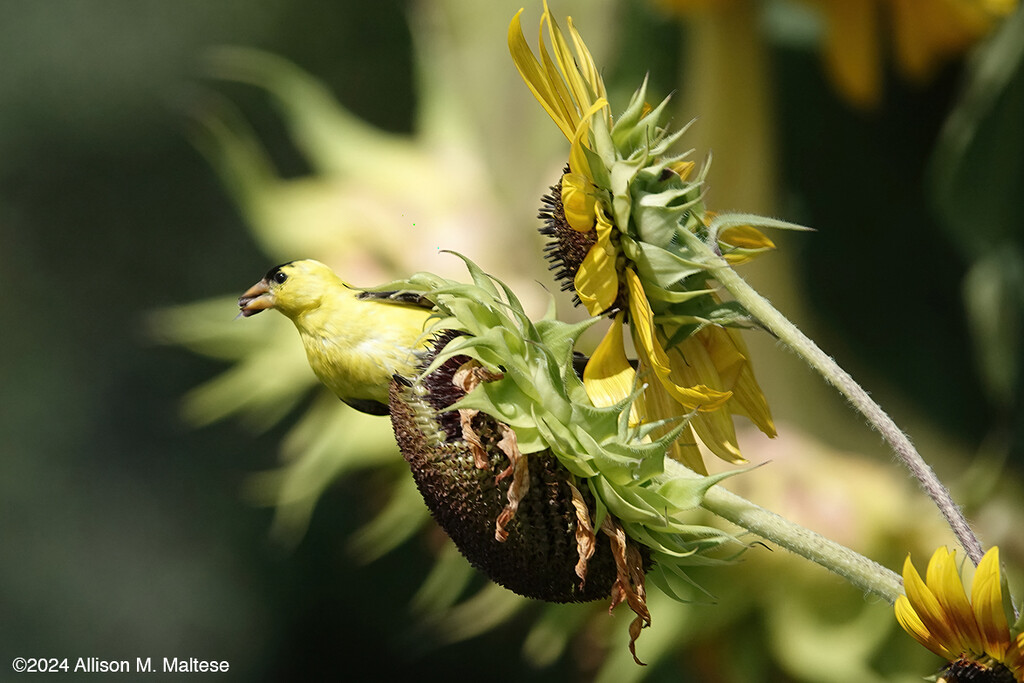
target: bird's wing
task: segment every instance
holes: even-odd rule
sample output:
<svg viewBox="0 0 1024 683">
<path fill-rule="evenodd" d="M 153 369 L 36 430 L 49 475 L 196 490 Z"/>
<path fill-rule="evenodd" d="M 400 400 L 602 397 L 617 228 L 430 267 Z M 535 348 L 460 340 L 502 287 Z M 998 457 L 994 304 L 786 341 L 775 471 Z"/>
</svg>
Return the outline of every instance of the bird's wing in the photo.
<svg viewBox="0 0 1024 683">
<path fill-rule="evenodd" d="M 386 404 L 370 399 L 360 399 L 346 398 L 341 400 L 357 411 L 372 415 L 380 416 L 389 414 L 389 408 Z"/>
<path fill-rule="evenodd" d="M 434 308 L 434 303 L 420 292 L 405 290 L 375 291 L 361 290 L 357 295 L 357 299 L 380 301 L 386 303 L 391 303 L 415 306 L 429 310 Z"/>
</svg>

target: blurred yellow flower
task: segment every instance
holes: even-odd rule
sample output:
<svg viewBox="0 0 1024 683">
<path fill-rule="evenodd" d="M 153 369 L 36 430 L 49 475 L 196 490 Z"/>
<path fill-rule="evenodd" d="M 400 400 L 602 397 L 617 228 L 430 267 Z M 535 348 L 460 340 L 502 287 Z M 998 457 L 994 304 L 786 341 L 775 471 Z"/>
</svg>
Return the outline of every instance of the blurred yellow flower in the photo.
<svg viewBox="0 0 1024 683">
<path fill-rule="evenodd" d="M 883 72 L 882 57 L 890 50 L 899 71 L 906 79 L 919 83 L 929 80 L 943 64 L 963 53 L 988 33 L 998 19 L 1012 12 L 1016 6 L 1015 0 L 937 0 L 923 4 L 912 0 L 845 0 L 841 2 L 826 0 L 808 0 L 818 7 L 825 17 L 826 27 L 824 58 L 829 74 L 839 91 L 853 104 L 870 107 L 877 104 L 881 96 Z M 887 28 L 891 33 L 887 42 L 885 34 Z"/>
<path fill-rule="evenodd" d="M 824 24 L 823 59 L 829 76 L 840 93 L 852 104 L 863 107 L 875 107 L 881 99 L 884 73 L 884 55 L 891 54 L 901 75 L 911 81 L 920 83 L 929 80 L 947 62 L 965 52 L 991 31 L 997 22 L 1014 11 L 1018 4 L 1017 0 L 935 0 L 928 2 L 913 0 L 805 0 L 820 12 Z M 684 13 L 703 11 L 741 10 L 755 14 L 758 8 L 754 0 L 656 0 L 656 4 L 670 11 Z"/>
<path fill-rule="evenodd" d="M 955 554 L 943 547 L 936 550 L 928 564 L 926 580 L 922 580 L 908 556 L 904 565 L 905 596 L 900 596 L 894 606 L 896 617 L 901 626 L 922 645 L 949 662 L 940 679 L 950 681 L 1024 681 L 1024 633 L 1014 636 L 1010 630 L 1003 602 L 998 548 L 994 547 L 987 552 L 978 566 L 972 582 L 970 599 L 966 594 L 956 565 Z"/>
</svg>

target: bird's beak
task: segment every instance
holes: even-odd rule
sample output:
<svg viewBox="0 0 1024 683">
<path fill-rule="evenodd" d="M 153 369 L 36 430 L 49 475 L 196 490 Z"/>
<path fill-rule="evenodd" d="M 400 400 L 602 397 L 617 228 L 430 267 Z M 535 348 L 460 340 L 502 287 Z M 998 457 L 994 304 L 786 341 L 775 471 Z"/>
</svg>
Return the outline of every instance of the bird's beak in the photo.
<svg viewBox="0 0 1024 683">
<path fill-rule="evenodd" d="M 244 317 L 249 317 L 274 306 L 275 302 L 275 297 L 270 292 L 266 278 L 252 286 L 238 299 L 238 303 L 240 310 L 240 315 Z"/>
</svg>

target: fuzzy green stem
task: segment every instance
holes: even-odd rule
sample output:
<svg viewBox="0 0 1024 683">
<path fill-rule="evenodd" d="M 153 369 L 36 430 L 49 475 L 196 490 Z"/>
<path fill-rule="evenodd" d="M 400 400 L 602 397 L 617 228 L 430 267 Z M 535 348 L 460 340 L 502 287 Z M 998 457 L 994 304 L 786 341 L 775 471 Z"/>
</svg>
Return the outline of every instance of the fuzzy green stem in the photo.
<svg viewBox="0 0 1024 683">
<path fill-rule="evenodd" d="M 763 508 L 727 490 L 720 485 L 715 485 L 706 491 L 702 505 L 708 511 L 777 545 L 816 563 L 841 576 L 863 591 L 877 595 L 891 604 L 903 593 L 902 581 L 897 574 L 848 548 Z M 673 460 L 665 459 L 665 476 L 671 478 L 695 478 L 700 476 Z"/>
<path fill-rule="evenodd" d="M 979 563 L 983 554 L 982 546 L 948 491 L 910 441 L 889 416 L 850 375 L 744 280 L 723 260 L 700 242 L 704 248 L 709 261 L 715 263 L 708 270 L 755 319 L 815 369 L 849 401 L 887 441 L 897 456 L 917 479 L 924 490 L 937 506 L 975 566 Z"/>
</svg>

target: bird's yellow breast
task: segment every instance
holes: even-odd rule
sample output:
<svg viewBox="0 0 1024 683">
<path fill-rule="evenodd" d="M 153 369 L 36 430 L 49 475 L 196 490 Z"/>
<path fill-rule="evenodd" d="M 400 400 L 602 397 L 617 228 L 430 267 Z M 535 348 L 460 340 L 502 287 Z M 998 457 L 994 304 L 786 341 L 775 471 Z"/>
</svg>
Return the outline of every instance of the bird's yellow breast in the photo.
<svg viewBox="0 0 1024 683">
<path fill-rule="evenodd" d="M 396 374 L 408 376 L 414 374 L 418 361 L 416 353 L 426 347 L 425 332 L 430 311 L 417 307 L 356 298 L 353 290 L 347 290 L 322 301 L 320 306 L 297 317 L 294 321 L 299 332 L 311 367 L 319 379 L 338 396 L 344 399 L 368 399 L 387 404 L 390 379 Z"/>
</svg>

